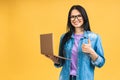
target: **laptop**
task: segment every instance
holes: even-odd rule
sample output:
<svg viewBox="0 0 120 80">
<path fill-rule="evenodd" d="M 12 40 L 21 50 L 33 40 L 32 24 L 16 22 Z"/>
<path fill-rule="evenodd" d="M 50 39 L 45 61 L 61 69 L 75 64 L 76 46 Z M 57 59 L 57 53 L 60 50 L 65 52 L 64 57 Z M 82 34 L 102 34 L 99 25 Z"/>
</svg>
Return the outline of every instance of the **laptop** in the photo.
<svg viewBox="0 0 120 80">
<path fill-rule="evenodd" d="M 54 49 L 53 44 L 53 34 L 51 33 L 47 33 L 49 34 L 40 34 L 40 42 L 41 54 L 44 54 L 42 55 L 53 57 L 53 56 L 63 59 L 70 60 L 70 59 L 63 57 L 54 55 L 54 51 L 53 47 Z"/>
</svg>

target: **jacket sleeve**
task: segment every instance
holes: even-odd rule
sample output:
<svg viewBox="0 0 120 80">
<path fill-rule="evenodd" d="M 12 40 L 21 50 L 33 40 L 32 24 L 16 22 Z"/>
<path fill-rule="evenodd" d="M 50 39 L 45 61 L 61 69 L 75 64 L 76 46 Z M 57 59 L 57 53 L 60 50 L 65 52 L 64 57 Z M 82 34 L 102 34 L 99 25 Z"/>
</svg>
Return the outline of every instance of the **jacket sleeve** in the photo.
<svg viewBox="0 0 120 80">
<path fill-rule="evenodd" d="M 105 62 L 104 53 L 102 45 L 100 36 L 98 34 L 96 41 L 95 47 L 95 51 L 98 55 L 98 59 L 97 57 L 96 61 L 92 61 L 91 59 L 91 61 L 93 65 L 99 67 L 99 68 L 103 66 Z"/>
<path fill-rule="evenodd" d="M 63 66 L 64 62 L 64 60 L 60 58 L 59 59 L 59 63 L 61 64 L 58 64 L 54 63 L 54 66 L 58 68 Z M 64 55 L 60 52 L 61 48 L 61 46 L 62 40 L 64 36 L 63 34 L 60 39 L 59 48 L 59 56 L 64 57 Z"/>
</svg>

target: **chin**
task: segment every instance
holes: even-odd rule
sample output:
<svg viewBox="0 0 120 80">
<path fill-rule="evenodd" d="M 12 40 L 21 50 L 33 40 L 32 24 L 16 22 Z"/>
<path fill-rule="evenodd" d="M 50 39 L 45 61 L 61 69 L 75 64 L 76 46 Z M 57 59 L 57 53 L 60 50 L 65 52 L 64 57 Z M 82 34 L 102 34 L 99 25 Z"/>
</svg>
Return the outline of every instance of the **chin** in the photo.
<svg viewBox="0 0 120 80">
<path fill-rule="evenodd" d="M 75 25 L 75 28 L 80 28 L 82 26 L 80 25 Z"/>
</svg>

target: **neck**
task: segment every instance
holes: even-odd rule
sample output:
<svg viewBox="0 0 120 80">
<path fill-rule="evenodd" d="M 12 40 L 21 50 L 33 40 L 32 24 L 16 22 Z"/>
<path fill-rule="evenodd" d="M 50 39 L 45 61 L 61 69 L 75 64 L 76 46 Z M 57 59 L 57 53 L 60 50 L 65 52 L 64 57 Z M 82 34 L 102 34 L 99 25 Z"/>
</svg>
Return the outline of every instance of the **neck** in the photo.
<svg viewBox="0 0 120 80">
<path fill-rule="evenodd" d="M 75 28 L 75 34 L 83 34 L 84 30 L 81 28 Z"/>
</svg>

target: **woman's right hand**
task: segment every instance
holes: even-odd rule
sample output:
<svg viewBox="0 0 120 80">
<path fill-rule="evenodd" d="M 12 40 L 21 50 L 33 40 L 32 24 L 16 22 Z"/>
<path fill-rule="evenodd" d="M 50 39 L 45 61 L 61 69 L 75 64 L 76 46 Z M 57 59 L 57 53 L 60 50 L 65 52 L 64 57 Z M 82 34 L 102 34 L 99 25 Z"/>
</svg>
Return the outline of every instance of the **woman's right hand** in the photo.
<svg viewBox="0 0 120 80">
<path fill-rule="evenodd" d="M 44 55 L 53 61 L 54 63 L 59 64 L 61 64 L 59 62 L 59 58 L 57 56 L 51 55 L 53 56 L 49 55 Z"/>
</svg>

